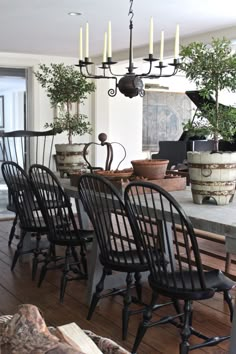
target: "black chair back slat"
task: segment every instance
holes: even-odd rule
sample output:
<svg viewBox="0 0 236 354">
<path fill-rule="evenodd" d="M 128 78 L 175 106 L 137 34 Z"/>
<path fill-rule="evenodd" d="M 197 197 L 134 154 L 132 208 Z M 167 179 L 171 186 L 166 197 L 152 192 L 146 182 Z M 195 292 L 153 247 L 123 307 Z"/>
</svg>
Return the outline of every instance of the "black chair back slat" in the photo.
<svg viewBox="0 0 236 354">
<path fill-rule="evenodd" d="M 52 161 L 52 154 L 54 143 L 55 130 L 54 129 L 46 131 L 41 131 L 19 130 L 8 132 L 0 131 L 0 147 L 3 161 L 13 161 L 20 165 L 23 169 L 27 170 L 31 164 L 36 163 L 45 165 L 50 168 Z"/>
<path fill-rule="evenodd" d="M 134 181 L 127 186 L 125 192 L 125 199 L 133 225 L 145 251 L 148 261 L 153 281 L 157 283 L 160 290 L 164 293 L 182 293 L 190 293 L 199 290 L 208 292 L 206 285 L 199 251 L 193 227 L 188 217 L 180 206 L 169 193 L 157 185 L 144 181 Z M 178 241 L 178 237 L 182 237 L 182 247 Z M 177 225 L 181 227 L 181 231 L 176 232 Z M 188 272 L 188 277 L 185 276 Z"/>
<path fill-rule="evenodd" d="M 71 204 L 69 197 L 68 197 L 54 173 L 47 167 L 39 164 L 33 164 L 29 170 L 29 174 L 41 198 L 45 203 L 48 206 L 45 211 L 46 217 L 46 222 L 49 229 L 49 233 L 48 235 L 49 241 L 54 243 L 56 242 L 73 241 L 75 234 L 78 230 Z"/>
<path fill-rule="evenodd" d="M 132 261 L 134 263 L 140 264 L 140 260 L 131 255 L 131 259 L 127 257 L 127 253 L 124 251 L 131 251 L 136 249 L 134 238 L 127 216 L 123 201 L 122 200 L 117 191 L 111 183 L 103 177 L 92 174 L 86 174 L 81 176 L 79 182 L 79 192 L 80 198 L 89 217 L 93 226 L 99 246 L 102 261 L 115 264 L 121 263 L 127 265 Z"/>
<path fill-rule="evenodd" d="M 11 161 L 15 162 L 19 165 L 27 172 L 29 167 L 32 163 L 41 163 L 50 167 L 52 162 L 52 152 L 55 134 L 56 134 L 55 130 L 51 129 L 53 130 L 43 131 L 19 130 L 7 132 L 3 131 L 0 131 L 0 153 L 2 161 Z M 8 244 L 10 245 L 14 237 L 18 216 L 10 193 L 8 190 L 8 202 L 7 209 L 12 212 L 16 213 L 9 236 L 9 240 Z"/>
<path fill-rule="evenodd" d="M 45 228 L 45 225 L 42 214 L 31 183 L 27 174 L 17 163 L 8 161 L 2 164 L 2 173 L 5 181 L 12 196 L 17 213 L 19 217 L 20 222 L 20 226 L 24 231 L 28 231 L 35 232 L 40 231 L 41 233 L 42 228 Z"/>
</svg>

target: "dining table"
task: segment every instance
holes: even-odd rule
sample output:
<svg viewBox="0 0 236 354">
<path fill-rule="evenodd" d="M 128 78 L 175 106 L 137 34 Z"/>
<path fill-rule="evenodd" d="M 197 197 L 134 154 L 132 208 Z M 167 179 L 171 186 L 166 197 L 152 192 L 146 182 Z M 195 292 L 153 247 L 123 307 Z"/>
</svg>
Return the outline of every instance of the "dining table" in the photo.
<svg viewBox="0 0 236 354">
<path fill-rule="evenodd" d="M 226 251 L 236 255 L 236 197 L 228 205 L 215 205 L 214 203 L 208 204 L 194 204 L 193 201 L 191 191 L 191 187 L 185 187 L 187 189 L 170 192 L 171 194 L 181 206 L 189 217 L 194 227 L 204 231 L 220 234 L 225 236 L 225 243 Z M 98 254 L 98 246 L 94 241 L 90 261 L 90 269 L 88 283 L 88 299 L 90 299 L 91 295 L 95 288 L 97 282 L 100 277 L 101 265 L 99 265 Z M 63 179 L 61 182 L 68 196 L 75 199 L 76 205 L 79 212 L 79 216 L 82 227 L 89 227 L 89 221 L 79 199 L 78 188 L 70 185 L 70 179 Z M 232 324 L 229 354 L 236 354 L 236 303 L 235 305 L 235 313 Z M 120 279 L 122 282 L 122 275 Z M 117 276 L 115 281 L 117 282 Z"/>
</svg>

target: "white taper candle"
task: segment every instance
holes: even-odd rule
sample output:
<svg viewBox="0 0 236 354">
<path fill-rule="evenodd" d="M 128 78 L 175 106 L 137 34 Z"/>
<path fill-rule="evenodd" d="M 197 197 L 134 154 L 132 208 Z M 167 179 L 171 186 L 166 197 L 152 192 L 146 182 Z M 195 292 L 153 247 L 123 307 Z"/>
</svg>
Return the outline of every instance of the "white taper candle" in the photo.
<svg viewBox="0 0 236 354">
<path fill-rule="evenodd" d="M 160 48 L 160 61 L 163 62 L 164 50 L 164 31 L 161 31 L 161 35 Z"/>
<path fill-rule="evenodd" d="M 86 34 L 85 39 L 85 57 L 88 58 L 89 58 L 89 25 L 90 24 L 86 23 L 86 32 L 85 36 Z"/>
<path fill-rule="evenodd" d="M 153 17 L 151 17 L 150 19 L 150 23 L 149 38 L 149 54 L 153 54 Z"/>
<path fill-rule="evenodd" d="M 79 60 L 83 61 L 83 31 L 82 27 L 80 27 L 79 42 Z"/>
<path fill-rule="evenodd" d="M 111 59 L 112 55 L 112 40 L 111 25 L 111 21 L 109 21 L 108 24 L 108 57 L 110 57 Z"/>
<path fill-rule="evenodd" d="M 103 63 L 107 62 L 107 32 L 105 32 L 104 35 L 104 43 L 103 58 Z"/>
<path fill-rule="evenodd" d="M 175 41 L 174 54 L 174 58 L 177 59 L 178 59 L 179 55 L 179 26 L 177 23 L 176 30 Z"/>
</svg>

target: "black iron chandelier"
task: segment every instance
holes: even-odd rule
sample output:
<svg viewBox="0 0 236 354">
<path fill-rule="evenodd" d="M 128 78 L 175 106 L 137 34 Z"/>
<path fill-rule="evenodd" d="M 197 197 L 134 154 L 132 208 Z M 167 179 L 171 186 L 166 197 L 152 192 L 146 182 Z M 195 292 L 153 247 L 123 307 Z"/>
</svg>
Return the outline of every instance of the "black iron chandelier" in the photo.
<svg viewBox="0 0 236 354">
<path fill-rule="evenodd" d="M 108 36 L 105 32 L 104 41 L 103 60 L 99 68 L 103 70 L 101 75 L 95 75 L 90 72 L 89 67 L 94 63 L 89 60 L 88 48 L 89 36 L 88 22 L 86 25 L 85 56 L 83 59 L 83 48 L 82 27 L 80 30 L 80 53 L 79 64 L 75 65 L 80 68 L 80 72 L 84 77 L 92 79 L 108 79 L 114 81 L 114 88 L 110 88 L 108 91 L 108 95 L 112 97 L 116 96 L 118 90 L 127 97 L 132 98 L 138 95 L 142 97 L 144 96 L 145 92 L 143 88 L 143 83 L 142 79 L 157 79 L 163 77 L 169 77 L 174 76 L 177 72 L 180 64 L 178 56 L 179 56 L 179 26 L 176 27 L 175 46 L 173 62 L 165 66 L 163 62 L 164 40 L 164 31 L 161 32 L 160 53 L 160 58 L 158 59 L 153 56 L 153 19 L 151 18 L 150 22 L 149 45 L 149 53 L 148 57 L 143 59 L 145 61 L 149 63 L 149 70 L 145 73 L 139 74 L 134 72 L 135 69 L 133 61 L 133 19 L 134 13 L 132 8 L 133 4 L 133 0 L 130 0 L 130 6 L 128 16 L 130 16 L 129 29 L 130 33 L 129 46 L 129 60 L 128 71 L 126 74 L 120 75 L 113 73 L 112 68 L 117 62 L 113 61 L 111 47 L 111 23 L 108 24 Z M 163 69 L 169 66 L 173 66 L 173 70 L 171 73 L 165 74 Z M 153 63 L 159 60 L 159 64 L 154 66 Z M 152 73 L 153 67 L 156 69 L 157 73 Z"/>
</svg>

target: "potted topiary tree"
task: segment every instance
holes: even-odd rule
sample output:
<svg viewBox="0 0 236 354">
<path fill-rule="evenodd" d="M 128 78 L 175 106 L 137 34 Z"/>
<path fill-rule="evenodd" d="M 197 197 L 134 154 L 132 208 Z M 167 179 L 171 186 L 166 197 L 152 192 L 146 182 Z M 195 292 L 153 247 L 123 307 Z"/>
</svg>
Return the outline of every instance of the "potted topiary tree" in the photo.
<svg viewBox="0 0 236 354">
<path fill-rule="evenodd" d="M 186 75 L 189 80 L 195 83 L 198 90 L 203 99 L 208 99 L 203 105 L 193 121 L 187 123 L 184 128 L 188 130 L 189 134 L 210 136 L 214 142 L 214 146 L 213 151 L 205 152 L 188 152 L 188 161 L 191 184 L 194 202 L 200 204 L 204 201 L 214 199 L 217 204 L 228 204 L 232 199 L 235 190 L 236 170 L 236 152 L 219 152 L 219 140 L 223 138 L 225 140 L 230 141 L 236 133 L 236 110 L 234 107 L 221 105 L 219 102 L 219 96 L 222 90 L 227 90 L 232 92 L 236 92 L 236 54 L 232 53 L 230 41 L 224 38 L 220 39 L 213 38 L 210 44 L 206 44 L 199 42 L 193 42 L 186 46 L 182 46 L 180 54 L 181 58 L 181 63 L 180 68 Z"/>
<path fill-rule="evenodd" d="M 76 135 L 81 136 L 87 133 L 91 134 L 92 128 L 87 116 L 79 112 L 80 104 L 82 104 L 89 94 L 95 91 L 95 87 L 94 83 L 88 82 L 79 72 L 74 66 L 51 63 L 50 65 L 40 64 L 38 71 L 33 73 L 43 88 L 45 88 L 51 104 L 55 109 L 56 114 L 52 123 L 46 123 L 45 127 L 53 128 L 59 132 L 67 131 L 68 139 L 68 144 L 55 144 L 56 153 L 57 166 L 62 176 L 65 172 L 67 173 L 74 172 L 80 169 L 82 163 L 84 163 L 82 155 L 84 144 L 72 144 L 72 137 Z"/>
</svg>

